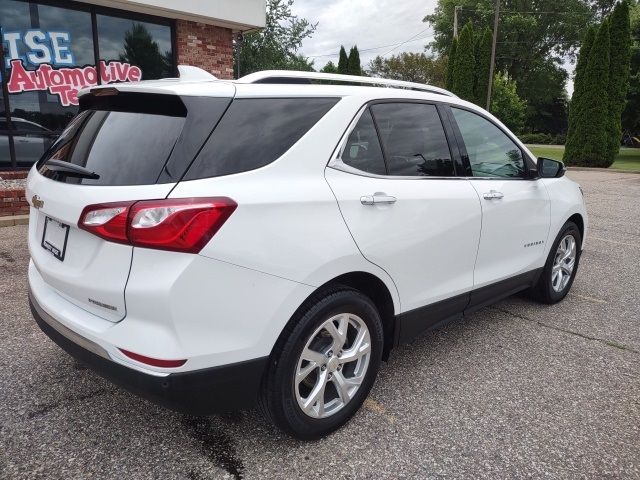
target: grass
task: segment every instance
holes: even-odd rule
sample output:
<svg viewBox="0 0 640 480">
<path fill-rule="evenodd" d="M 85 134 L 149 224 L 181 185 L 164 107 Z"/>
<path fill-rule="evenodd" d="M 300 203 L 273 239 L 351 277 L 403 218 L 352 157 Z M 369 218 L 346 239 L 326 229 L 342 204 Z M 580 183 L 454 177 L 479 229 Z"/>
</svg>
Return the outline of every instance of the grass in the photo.
<svg viewBox="0 0 640 480">
<path fill-rule="evenodd" d="M 614 169 L 640 172 L 640 149 L 636 148 L 621 148 L 620 152 L 612 166 L 609 168 Z M 558 160 L 562 160 L 564 152 L 564 146 L 558 145 L 528 145 L 528 147 L 534 155 L 541 157 L 545 157 Z"/>
</svg>

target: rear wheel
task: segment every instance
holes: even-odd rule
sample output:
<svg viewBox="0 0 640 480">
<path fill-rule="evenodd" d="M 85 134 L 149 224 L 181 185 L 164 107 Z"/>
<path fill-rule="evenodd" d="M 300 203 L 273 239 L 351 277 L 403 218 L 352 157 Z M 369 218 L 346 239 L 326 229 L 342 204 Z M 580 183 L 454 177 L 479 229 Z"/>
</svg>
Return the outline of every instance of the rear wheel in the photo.
<svg viewBox="0 0 640 480">
<path fill-rule="evenodd" d="M 560 231 L 551 249 L 542 273 L 537 283 L 531 290 L 532 297 L 541 302 L 551 304 L 559 302 L 568 294 L 576 275 L 581 253 L 581 235 L 577 225 L 572 222 L 567 222 Z"/>
<path fill-rule="evenodd" d="M 373 384 L 380 365 L 383 345 L 383 331 L 379 313 L 369 298 L 354 290 L 344 287 L 313 298 L 289 323 L 277 345 L 264 382 L 260 403 L 263 411 L 282 430 L 298 438 L 310 440 L 319 438 L 335 430 L 347 422 L 362 404 Z"/>
</svg>

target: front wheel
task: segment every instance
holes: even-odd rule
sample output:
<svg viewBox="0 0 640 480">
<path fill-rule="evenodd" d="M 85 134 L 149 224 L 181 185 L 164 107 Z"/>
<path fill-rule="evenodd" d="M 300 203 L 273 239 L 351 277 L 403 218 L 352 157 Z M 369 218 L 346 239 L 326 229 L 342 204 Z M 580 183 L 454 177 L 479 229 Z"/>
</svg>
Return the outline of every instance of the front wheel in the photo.
<svg viewBox="0 0 640 480">
<path fill-rule="evenodd" d="M 263 386 L 260 404 L 263 411 L 278 427 L 297 438 L 309 440 L 319 438 L 335 430 L 347 422 L 363 403 L 374 382 L 381 360 L 383 345 L 383 330 L 379 313 L 369 298 L 359 292 L 344 287 L 315 298 L 293 318 L 283 333 L 275 349 Z"/>
<path fill-rule="evenodd" d="M 576 275 L 581 254 L 581 247 L 582 241 L 580 231 L 576 224 L 572 222 L 567 222 L 560 231 L 551 249 L 542 273 L 537 283 L 531 290 L 533 298 L 543 303 L 551 304 L 559 302 L 568 294 Z"/>
</svg>

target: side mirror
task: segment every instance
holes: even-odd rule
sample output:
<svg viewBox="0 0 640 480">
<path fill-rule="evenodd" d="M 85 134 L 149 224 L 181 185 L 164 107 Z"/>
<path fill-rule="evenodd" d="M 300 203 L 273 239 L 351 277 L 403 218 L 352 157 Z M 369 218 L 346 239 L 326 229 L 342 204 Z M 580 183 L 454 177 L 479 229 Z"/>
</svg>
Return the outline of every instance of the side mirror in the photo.
<svg viewBox="0 0 640 480">
<path fill-rule="evenodd" d="M 564 175 L 566 170 L 564 165 L 562 162 L 548 158 L 540 157 L 537 161 L 537 172 L 540 178 L 558 178 Z"/>
</svg>

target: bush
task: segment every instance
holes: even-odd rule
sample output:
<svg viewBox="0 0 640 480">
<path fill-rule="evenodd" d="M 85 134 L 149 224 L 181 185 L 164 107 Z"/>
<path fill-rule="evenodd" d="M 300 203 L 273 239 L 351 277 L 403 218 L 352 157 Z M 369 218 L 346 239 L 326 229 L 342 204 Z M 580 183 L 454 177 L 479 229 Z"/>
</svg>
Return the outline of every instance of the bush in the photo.
<svg viewBox="0 0 640 480">
<path fill-rule="evenodd" d="M 528 144 L 553 145 L 564 145 L 566 141 L 566 134 L 561 134 L 553 135 L 546 133 L 526 133 L 518 136 L 523 143 Z"/>
<path fill-rule="evenodd" d="M 550 134 L 542 133 L 527 133 L 519 136 L 521 141 L 526 144 L 540 144 L 547 145 L 552 143 L 552 137 Z"/>
</svg>

